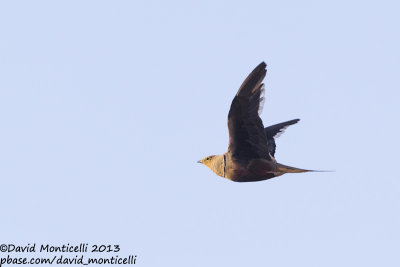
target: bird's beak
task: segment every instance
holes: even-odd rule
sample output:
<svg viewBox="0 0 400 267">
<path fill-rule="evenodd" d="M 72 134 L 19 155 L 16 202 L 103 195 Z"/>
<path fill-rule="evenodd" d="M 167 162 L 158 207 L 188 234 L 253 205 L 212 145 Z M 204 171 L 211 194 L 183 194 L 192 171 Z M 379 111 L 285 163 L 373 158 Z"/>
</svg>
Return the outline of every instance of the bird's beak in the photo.
<svg viewBox="0 0 400 267">
<path fill-rule="evenodd" d="M 202 163 L 200 159 L 199 161 L 196 162 L 198 163 Z"/>
</svg>

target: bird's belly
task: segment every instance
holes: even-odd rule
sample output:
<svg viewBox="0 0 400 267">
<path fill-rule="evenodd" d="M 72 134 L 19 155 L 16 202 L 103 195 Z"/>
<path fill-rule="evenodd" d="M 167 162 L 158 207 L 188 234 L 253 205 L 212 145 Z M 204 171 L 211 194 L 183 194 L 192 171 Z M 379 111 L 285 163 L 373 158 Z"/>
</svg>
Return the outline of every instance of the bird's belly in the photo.
<svg viewBox="0 0 400 267">
<path fill-rule="evenodd" d="M 248 164 L 237 162 L 231 166 L 227 168 L 225 177 L 233 181 L 240 182 L 245 182 L 260 181 L 272 178 L 280 175 L 282 173 L 276 172 L 276 168 L 274 164 L 268 160 L 260 159 L 251 160 Z"/>
</svg>

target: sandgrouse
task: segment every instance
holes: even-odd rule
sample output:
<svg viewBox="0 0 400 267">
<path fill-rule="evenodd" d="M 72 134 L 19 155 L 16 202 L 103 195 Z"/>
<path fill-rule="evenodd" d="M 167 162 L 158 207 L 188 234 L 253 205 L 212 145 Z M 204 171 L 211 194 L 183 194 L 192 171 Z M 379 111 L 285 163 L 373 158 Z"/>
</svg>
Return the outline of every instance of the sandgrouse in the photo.
<svg viewBox="0 0 400 267">
<path fill-rule="evenodd" d="M 266 65 L 263 61 L 251 72 L 240 87 L 232 102 L 228 116 L 229 144 L 227 152 L 221 155 L 213 155 L 204 158 L 198 162 L 203 164 L 210 168 L 216 174 L 236 182 L 244 182 L 261 181 L 282 175 L 286 173 L 299 173 L 313 171 L 283 165 L 277 162 L 274 157 L 276 147 L 275 140 L 287 127 L 298 122 L 299 118 L 277 124 L 264 128 L 263 123 L 259 115 L 261 113 L 264 100 L 264 85 L 262 82 L 266 74 Z"/>
</svg>

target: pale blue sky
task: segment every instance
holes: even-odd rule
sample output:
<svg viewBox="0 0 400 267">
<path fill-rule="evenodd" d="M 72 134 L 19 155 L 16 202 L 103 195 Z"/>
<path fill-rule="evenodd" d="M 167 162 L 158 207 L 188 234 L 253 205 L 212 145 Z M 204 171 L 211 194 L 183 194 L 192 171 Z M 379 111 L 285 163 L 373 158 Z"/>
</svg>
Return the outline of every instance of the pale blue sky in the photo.
<svg viewBox="0 0 400 267">
<path fill-rule="evenodd" d="M 121 244 L 121 255 L 137 254 L 137 266 L 399 266 L 400 218 L 399 135 L 400 5 L 395 1 L 48 1 L 0 1 L 0 166 L 2 215 L 0 243 L 102 243 Z M 286 175 L 263 182 L 242 184 L 220 178 L 196 161 L 205 156 L 225 152 L 228 141 L 226 119 L 233 96 L 247 74 L 262 60 L 268 64 L 265 107 L 262 116 L 265 126 L 298 117 L 302 120 L 278 139 L 276 157 L 281 163 L 309 169 L 335 169 L 335 173 L 315 173 Z"/>
</svg>

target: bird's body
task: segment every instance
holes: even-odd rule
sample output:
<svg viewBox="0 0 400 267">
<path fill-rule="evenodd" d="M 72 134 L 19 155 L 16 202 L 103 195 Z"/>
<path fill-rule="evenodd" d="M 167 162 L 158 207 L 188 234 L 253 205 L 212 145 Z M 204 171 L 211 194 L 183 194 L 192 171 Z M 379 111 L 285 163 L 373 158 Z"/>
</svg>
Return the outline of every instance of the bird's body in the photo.
<svg viewBox="0 0 400 267">
<path fill-rule="evenodd" d="M 274 157 L 276 147 L 275 140 L 284 130 L 287 127 L 298 122 L 299 119 L 292 120 L 274 125 L 264 128 L 262 121 L 258 114 L 261 112 L 264 99 L 264 85 L 262 82 L 266 74 L 266 65 L 263 61 L 249 75 L 242 84 L 232 102 L 228 117 L 229 141 L 228 151 L 221 155 L 209 156 L 199 161 L 208 167 L 215 173 L 220 176 L 238 182 L 248 182 L 264 180 L 279 176 L 285 173 L 291 173 L 308 172 L 309 170 L 295 168 L 277 163 Z"/>
<path fill-rule="evenodd" d="M 233 181 L 240 182 L 259 181 L 264 180 L 278 176 L 284 174 L 278 171 L 274 163 L 265 159 L 251 159 L 250 161 L 246 161 L 238 159 L 231 159 L 228 163 L 226 167 L 227 170 L 225 174 L 225 177 Z"/>
</svg>

